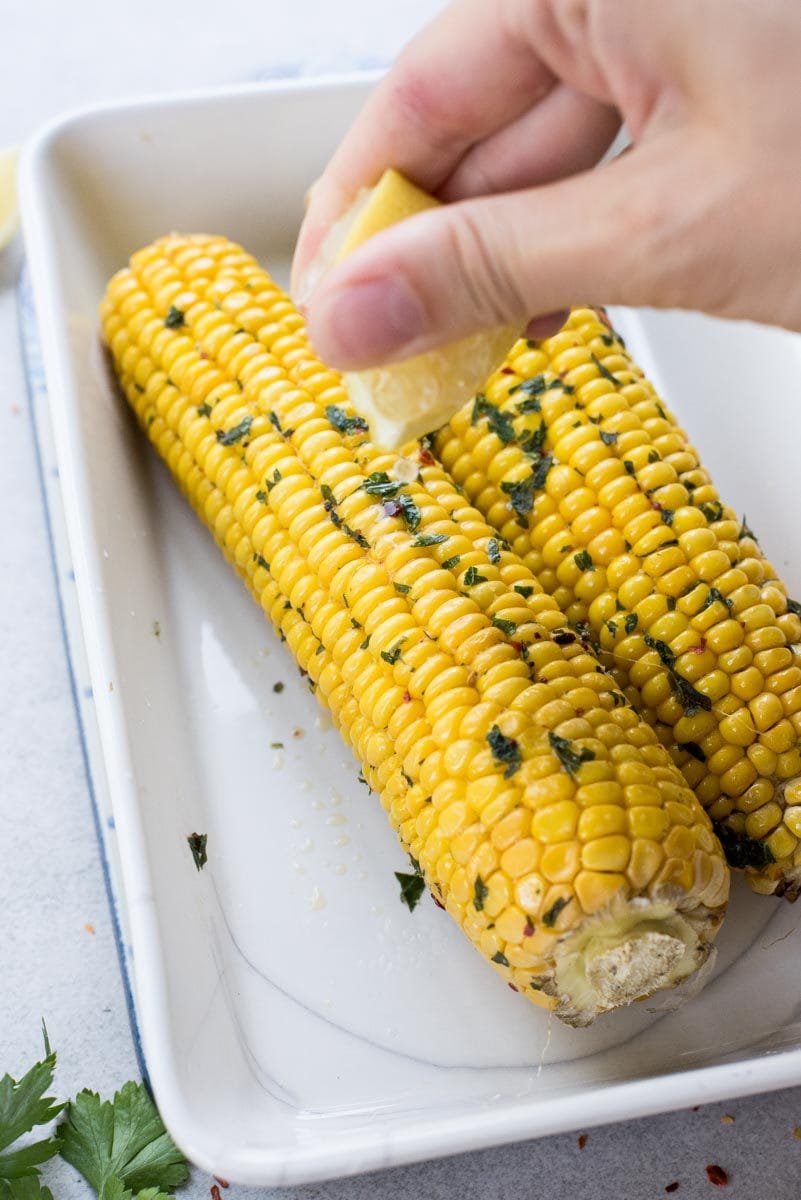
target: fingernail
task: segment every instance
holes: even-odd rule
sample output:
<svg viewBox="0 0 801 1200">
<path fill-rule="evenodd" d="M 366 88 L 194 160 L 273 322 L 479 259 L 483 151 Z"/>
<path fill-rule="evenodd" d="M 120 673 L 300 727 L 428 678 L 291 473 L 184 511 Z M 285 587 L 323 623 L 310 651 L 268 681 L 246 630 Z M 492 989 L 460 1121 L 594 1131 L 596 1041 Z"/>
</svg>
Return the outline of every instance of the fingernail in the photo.
<svg viewBox="0 0 801 1200">
<path fill-rule="evenodd" d="M 420 300 L 404 279 L 387 277 L 337 290 L 322 296 L 309 312 L 309 332 L 316 349 L 324 360 L 339 367 L 356 368 L 380 363 L 401 355 L 404 349 L 425 333 L 427 318 Z"/>
<path fill-rule="evenodd" d="M 309 299 L 325 273 L 325 267 L 315 260 L 309 266 L 299 279 L 297 285 L 292 288 L 292 299 L 298 309 L 304 311 Z"/>
</svg>

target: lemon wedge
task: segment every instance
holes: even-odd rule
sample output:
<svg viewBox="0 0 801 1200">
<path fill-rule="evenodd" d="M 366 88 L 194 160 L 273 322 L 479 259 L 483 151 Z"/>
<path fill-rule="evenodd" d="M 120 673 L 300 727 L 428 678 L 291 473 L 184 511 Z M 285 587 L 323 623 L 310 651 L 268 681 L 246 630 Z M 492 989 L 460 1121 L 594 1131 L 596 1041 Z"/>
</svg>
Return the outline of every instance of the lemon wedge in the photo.
<svg viewBox="0 0 801 1200">
<path fill-rule="evenodd" d="M 343 380 L 356 412 L 367 420 L 373 442 L 393 450 L 440 427 L 475 394 L 504 359 L 520 333 L 515 327 L 507 326 L 484 331 L 404 361 L 344 374 Z M 375 187 L 363 190 L 326 236 L 319 252 L 315 272 L 317 278 L 380 230 L 408 217 L 437 206 L 439 202 L 418 188 L 395 169 L 387 169 Z"/>
<path fill-rule="evenodd" d="M 0 250 L 7 246 L 17 231 L 19 223 L 19 217 L 17 200 L 16 171 L 18 152 L 16 148 L 0 149 Z"/>
</svg>

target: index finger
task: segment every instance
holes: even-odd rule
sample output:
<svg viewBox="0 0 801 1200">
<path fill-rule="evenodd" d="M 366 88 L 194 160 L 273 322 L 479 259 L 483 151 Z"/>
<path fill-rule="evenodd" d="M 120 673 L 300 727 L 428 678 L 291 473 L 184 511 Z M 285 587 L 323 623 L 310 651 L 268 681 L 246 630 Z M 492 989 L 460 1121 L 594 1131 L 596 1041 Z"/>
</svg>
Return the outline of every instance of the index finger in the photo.
<svg viewBox="0 0 801 1200">
<path fill-rule="evenodd" d="M 341 214 L 362 187 L 373 185 L 387 166 L 394 166 L 427 191 L 437 192 L 469 148 L 523 114 L 550 90 L 555 80 L 551 71 L 535 53 L 527 39 L 515 31 L 507 14 L 516 6 L 487 4 L 487 0 L 459 0 L 446 9 L 411 42 L 375 90 L 314 187 L 298 241 L 293 268 L 293 292 L 331 222 Z"/>
</svg>

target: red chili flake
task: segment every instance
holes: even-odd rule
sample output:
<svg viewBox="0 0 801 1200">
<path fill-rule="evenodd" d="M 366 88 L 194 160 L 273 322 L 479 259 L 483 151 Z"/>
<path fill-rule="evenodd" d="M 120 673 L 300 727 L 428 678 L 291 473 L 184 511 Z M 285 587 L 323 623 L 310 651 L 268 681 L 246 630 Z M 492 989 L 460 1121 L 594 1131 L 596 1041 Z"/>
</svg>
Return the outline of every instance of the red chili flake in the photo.
<svg viewBox="0 0 801 1200">
<path fill-rule="evenodd" d="M 409 692 L 405 690 L 403 696 L 403 700 L 406 704 L 407 703 L 411 701 L 411 696 Z"/>
<path fill-rule="evenodd" d="M 93 935 L 96 932 L 93 924 L 87 922 L 84 925 L 84 930 L 88 933 Z"/>
<path fill-rule="evenodd" d="M 704 638 L 702 638 L 699 644 L 691 648 L 691 652 L 695 654 L 703 654 L 706 648 L 706 643 Z"/>
<path fill-rule="evenodd" d="M 444 910 L 445 908 L 444 904 L 440 900 L 436 895 L 435 896 L 432 891 L 431 895 L 434 902 L 437 907 Z"/>
<path fill-rule="evenodd" d="M 512 647 L 519 653 L 523 654 L 524 645 L 522 642 L 513 640 L 511 642 Z"/>
<path fill-rule="evenodd" d="M 508 981 L 508 987 L 515 992 L 518 992 L 519 989 L 512 983 Z"/>
<path fill-rule="evenodd" d="M 221 1196 L 220 1189 L 216 1183 L 211 1185 L 210 1189 L 210 1193 L 213 1200 L 221 1200 Z"/>
<path fill-rule="evenodd" d="M 203 350 L 199 350 L 199 356 L 201 360 L 208 360 L 209 356 L 208 353 Z"/>
<path fill-rule="evenodd" d="M 576 715 L 580 717 L 584 715 L 585 711 L 583 708 L 577 707 L 575 711 Z"/>
<path fill-rule="evenodd" d="M 587 1134 L 582 1134 L 578 1137 L 577 1142 L 578 1148 L 580 1151 L 584 1149 L 587 1143 L 588 1139 Z"/>
<path fill-rule="evenodd" d="M 507 375 L 516 373 L 512 370 L 514 369 L 508 366 L 501 367 L 500 373 Z"/>
<path fill-rule="evenodd" d="M 678 1190 L 679 1186 L 679 1181 L 674 1181 L 669 1184 L 665 1186 L 665 1193 L 672 1193 Z"/>
<path fill-rule="evenodd" d="M 421 446 L 418 457 L 420 462 L 426 465 L 433 465 L 435 461 L 433 456 L 427 448 Z"/>
<path fill-rule="evenodd" d="M 727 1172 L 717 1164 L 711 1164 L 706 1166 L 705 1170 L 708 1178 L 711 1183 L 716 1186 L 723 1187 L 727 1186 L 729 1181 Z"/>
<path fill-rule="evenodd" d="M 523 936 L 528 937 L 533 936 L 535 931 L 534 926 L 531 922 L 527 921 L 523 929 Z"/>
<path fill-rule="evenodd" d="M 386 516 L 394 517 L 400 515 L 402 509 L 400 503 L 396 500 L 392 499 L 385 502 L 383 508 Z"/>
<path fill-rule="evenodd" d="M 662 511 L 662 505 L 654 500 L 651 500 L 651 508 L 657 511 Z"/>
<path fill-rule="evenodd" d="M 300 738 L 304 736 L 304 730 L 298 726 L 297 728 L 293 729 L 292 734 L 293 738 Z"/>
<path fill-rule="evenodd" d="M 214 1176 L 215 1181 L 224 1189 L 226 1189 L 230 1186 L 228 1181 L 220 1177 Z"/>
</svg>

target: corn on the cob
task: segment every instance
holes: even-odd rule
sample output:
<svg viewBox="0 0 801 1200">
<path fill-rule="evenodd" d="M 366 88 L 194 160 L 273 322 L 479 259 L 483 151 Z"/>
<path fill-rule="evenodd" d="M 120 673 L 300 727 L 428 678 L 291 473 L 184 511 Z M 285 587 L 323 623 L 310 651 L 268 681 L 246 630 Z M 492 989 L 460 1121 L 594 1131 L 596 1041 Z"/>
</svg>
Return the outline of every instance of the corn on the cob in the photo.
<svg viewBox="0 0 801 1200">
<path fill-rule="evenodd" d="M 729 873 L 708 819 L 650 728 L 641 722 L 519 558 L 505 546 L 424 449 L 412 460 L 381 451 L 363 439 L 364 425 L 350 410 L 338 376 L 315 359 L 290 302 L 249 255 L 223 238 L 171 236 L 139 252 L 111 282 L 101 308 L 104 332 L 122 387 L 147 433 L 201 517 L 290 647 L 357 757 L 404 845 L 447 910 L 507 982 L 574 1024 L 687 976 L 706 956 L 726 904 Z"/>
<path fill-rule="evenodd" d="M 713 819 L 733 865 L 744 867 L 755 890 L 796 896 L 801 885 L 801 658 L 793 645 L 801 640 L 799 612 L 749 532 L 720 500 L 693 447 L 627 353 L 602 311 L 577 309 L 557 335 L 539 344 L 520 342 L 473 407 L 463 410 L 436 438 L 436 453 L 468 496 L 516 550 L 573 623 L 586 625 L 623 691 L 656 730 Z"/>
</svg>

